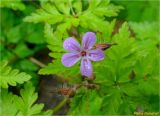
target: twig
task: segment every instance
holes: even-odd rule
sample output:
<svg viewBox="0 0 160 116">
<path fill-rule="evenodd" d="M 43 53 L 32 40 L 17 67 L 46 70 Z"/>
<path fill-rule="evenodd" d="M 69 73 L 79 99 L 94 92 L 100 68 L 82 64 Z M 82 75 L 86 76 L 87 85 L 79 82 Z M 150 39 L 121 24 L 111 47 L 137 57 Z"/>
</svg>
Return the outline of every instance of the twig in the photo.
<svg viewBox="0 0 160 116">
<path fill-rule="evenodd" d="M 45 67 L 46 65 L 41 62 L 33 57 L 29 57 L 29 60 L 34 63 L 41 67 Z"/>
<path fill-rule="evenodd" d="M 53 108 L 53 113 L 57 112 L 59 109 L 63 107 L 69 98 L 68 95 L 67 97 L 63 99 L 60 103 Z"/>
</svg>

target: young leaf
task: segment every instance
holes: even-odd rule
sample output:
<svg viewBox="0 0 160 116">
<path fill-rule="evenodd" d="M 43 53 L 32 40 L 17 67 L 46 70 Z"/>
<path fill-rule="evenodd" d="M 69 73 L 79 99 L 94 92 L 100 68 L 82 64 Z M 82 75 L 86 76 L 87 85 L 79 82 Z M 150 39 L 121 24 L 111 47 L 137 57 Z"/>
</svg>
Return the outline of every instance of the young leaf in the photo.
<svg viewBox="0 0 160 116">
<path fill-rule="evenodd" d="M 0 114 L 4 116 L 12 116 L 10 115 L 16 116 L 16 115 L 18 111 L 18 108 L 17 110 L 16 106 L 14 102 L 15 102 L 13 95 L 14 94 L 9 93 L 6 89 L 1 89 L 0 103 L 0 107 L 1 111 L 0 109 Z"/>
<path fill-rule="evenodd" d="M 15 86 L 18 84 L 16 83 L 20 84 L 24 83 L 24 82 L 29 80 L 29 79 L 32 77 L 24 72 L 19 72 L 19 70 L 15 69 L 13 69 L 9 66 L 7 66 L 7 62 L 6 61 L 2 61 L 1 63 L 0 61 L 0 67 L 1 65 L 0 70 L 0 75 L 1 73 L 0 78 L 1 81 L 0 82 L 0 87 L 4 88 L 8 88 L 8 85 Z"/>
<path fill-rule="evenodd" d="M 15 96 L 14 97 L 15 102 L 16 106 L 16 107 L 19 111 L 19 113 L 20 115 L 29 116 L 37 114 L 37 115 L 40 114 L 41 114 L 41 112 L 44 106 L 43 104 L 34 104 L 38 97 L 38 95 L 39 94 L 35 93 L 35 88 L 31 85 L 33 84 L 29 83 L 24 86 L 24 89 L 21 90 L 20 93 L 21 97 Z M 49 115 L 51 113 L 50 111 Z"/>
<path fill-rule="evenodd" d="M 27 83 L 24 87 L 25 88 L 20 91 L 20 96 L 14 95 L 13 94 L 8 92 L 6 89 L 2 89 L 2 94 L 0 100 L 0 114 L 4 116 L 12 115 L 17 116 L 27 116 L 38 115 L 42 115 L 51 116 L 52 115 L 52 111 L 51 110 L 43 111 L 42 110 L 44 105 L 42 104 L 35 104 L 35 100 L 36 101 L 38 96 L 36 92 L 35 94 L 35 89 L 32 85 L 31 83 Z"/>
</svg>

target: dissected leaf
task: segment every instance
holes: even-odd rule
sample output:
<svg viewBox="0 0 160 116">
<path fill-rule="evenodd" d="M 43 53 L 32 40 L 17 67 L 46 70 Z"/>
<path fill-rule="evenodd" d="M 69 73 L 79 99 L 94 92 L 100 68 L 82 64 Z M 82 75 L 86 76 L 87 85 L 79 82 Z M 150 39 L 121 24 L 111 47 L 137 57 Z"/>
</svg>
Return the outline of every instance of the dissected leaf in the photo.
<svg viewBox="0 0 160 116">
<path fill-rule="evenodd" d="M 60 14 L 57 10 L 55 6 L 49 4 L 45 4 L 42 9 L 38 9 L 36 13 L 32 13 L 31 16 L 28 16 L 23 20 L 27 22 L 32 22 L 36 23 L 40 22 L 44 22 L 48 23 L 53 24 L 60 22 L 63 20 L 63 15 Z"/>
<path fill-rule="evenodd" d="M 39 114 L 44 106 L 43 104 L 37 104 L 33 105 L 35 101 L 36 101 L 38 96 L 37 93 L 33 92 L 35 91 L 35 88 L 30 84 L 26 84 L 24 88 L 24 90 L 23 88 L 20 92 L 21 97 L 15 96 L 15 98 L 14 98 L 16 102 L 15 101 L 16 107 L 20 110 L 20 114 L 29 116 L 35 114 Z"/>
<path fill-rule="evenodd" d="M 35 93 L 35 89 L 32 85 L 31 83 L 27 83 L 24 87 L 24 89 L 21 89 L 20 94 L 20 96 L 14 95 L 6 90 L 4 89 L 2 89 L 2 95 L 0 100 L 1 106 L 0 104 L 1 108 L 0 113 L 5 116 L 11 115 L 18 116 L 27 116 L 38 115 L 42 115 L 51 116 L 52 115 L 52 111 L 51 110 L 43 111 L 42 110 L 44 106 L 43 104 L 35 104 L 35 103 L 37 99 L 38 95 L 39 94 Z"/>
<path fill-rule="evenodd" d="M 49 63 L 48 66 L 47 66 L 43 68 L 39 71 L 39 74 L 44 74 L 42 75 L 46 74 L 47 75 L 52 74 L 56 74 L 60 76 L 67 77 L 73 77 L 71 76 L 76 77 L 80 76 L 80 72 L 79 69 L 78 64 L 75 66 L 68 68 L 63 66 L 63 63 L 62 65 L 60 60 L 56 60 L 54 61 L 52 62 L 54 63 Z"/>
<path fill-rule="evenodd" d="M 17 110 L 16 106 L 14 102 L 15 102 L 13 95 L 14 94 L 9 93 L 6 89 L 1 89 L 0 103 L 0 107 L 1 111 L 0 109 L 0 114 L 4 116 L 8 116 L 11 115 L 16 116 L 17 112 L 18 114 L 18 108 Z"/>
<path fill-rule="evenodd" d="M 8 85 L 15 86 L 17 85 L 18 84 L 16 83 L 21 84 L 27 81 L 32 77 L 24 72 L 19 72 L 19 70 L 17 69 L 13 69 L 9 66 L 7 66 L 7 62 L 6 61 L 2 61 L 1 63 L 0 61 L 0 67 L 1 65 L 0 70 L 0 75 L 1 73 L 0 78 L 1 82 L 0 80 L 0 86 L 3 88 L 8 88 Z"/>
</svg>

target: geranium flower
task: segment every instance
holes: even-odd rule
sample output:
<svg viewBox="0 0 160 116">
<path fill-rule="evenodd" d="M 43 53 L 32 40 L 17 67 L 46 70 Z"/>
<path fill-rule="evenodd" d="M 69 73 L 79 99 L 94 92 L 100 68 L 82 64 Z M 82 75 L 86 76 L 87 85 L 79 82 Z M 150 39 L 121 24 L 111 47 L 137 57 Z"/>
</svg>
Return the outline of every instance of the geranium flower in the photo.
<svg viewBox="0 0 160 116">
<path fill-rule="evenodd" d="M 70 37 L 65 40 L 63 44 L 64 49 L 68 50 L 70 52 L 63 55 L 61 60 L 63 65 L 67 67 L 70 67 L 77 63 L 80 59 L 81 60 L 81 64 L 80 69 L 82 75 L 84 76 L 91 77 L 93 73 L 93 71 L 91 61 L 99 61 L 104 59 L 104 54 L 102 50 L 98 48 L 95 48 L 94 50 L 93 46 L 94 46 L 96 42 L 96 38 L 95 33 L 91 32 L 87 32 L 83 37 L 82 42 L 82 47 L 80 47 L 80 45 L 74 38 Z"/>
</svg>

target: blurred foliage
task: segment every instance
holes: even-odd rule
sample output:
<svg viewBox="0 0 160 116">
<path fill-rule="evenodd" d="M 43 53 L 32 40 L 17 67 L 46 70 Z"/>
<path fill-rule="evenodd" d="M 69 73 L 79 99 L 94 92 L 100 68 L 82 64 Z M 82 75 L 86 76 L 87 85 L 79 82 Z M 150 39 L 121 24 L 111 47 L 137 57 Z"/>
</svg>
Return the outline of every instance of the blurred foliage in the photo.
<svg viewBox="0 0 160 116">
<path fill-rule="evenodd" d="M 45 40 L 43 36 L 43 25 L 38 24 L 38 25 L 29 24 L 24 22 L 23 21 L 23 17 L 24 17 L 36 9 L 34 2 L 27 2 L 23 2 L 20 0 L 13 1 L 11 0 L 2 0 L 0 3 L 1 10 L 0 11 L 1 18 L 0 23 L 1 28 L 0 31 L 0 41 L 1 45 L 0 46 L 1 60 L 7 60 L 11 66 L 25 72 L 29 73 L 33 78 L 35 84 L 38 84 L 38 78 L 37 71 L 40 67 L 34 63 L 30 60 L 30 57 L 37 58 L 36 54 L 38 54 L 41 50 L 45 48 Z"/>
<path fill-rule="evenodd" d="M 1 27 L 0 34 L 0 51 L 1 55 L 0 82 L 0 86 L 3 88 L 1 92 L 2 94 L 0 101 L 1 105 L 1 114 L 8 115 L 22 115 L 26 116 L 35 115 L 51 115 L 52 111 L 43 111 L 43 104 L 37 104 L 35 103 L 39 95 L 35 91 L 35 89 L 39 88 L 37 84 L 39 82 L 37 71 L 43 75 L 56 75 L 60 78 L 67 80 L 67 82 L 74 87 L 76 84 L 81 86 L 78 88 L 74 88 L 75 94 L 69 101 L 70 108 L 67 115 L 133 115 L 135 111 L 148 112 L 159 112 L 159 103 L 157 102 L 159 99 L 159 61 L 160 57 L 159 50 L 160 46 L 158 20 L 158 8 L 159 2 L 157 1 L 146 0 L 142 1 L 96 0 L 50 0 L 28 1 L 16 0 L 18 1 L 4 0 L 0 1 L 1 13 L 1 18 L 0 23 Z M 92 62 L 94 69 L 94 78 L 92 81 L 81 76 L 79 69 L 80 63 L 70 68 L 64 67 L 61 62 L 61 58 L 65 51 L 63 48 L 63 43 L 66 38 L 71 36 L 75 38 L 80 42 L 83 34 L 88 31 L 95 32 L 97 37 L 97 43 L 115 43 L 118 45 L 115 45 L 105 51 L 106 58 L 104 60 L 97 63 Z M 42 58 L 36 56 L 47 46 L 50 51 L 49 55 L 53 59 L 47 66 L 39 70 L 40 65 L 35 64 L 31 58 L 35 58 L 37 61 Z M 7 88 L 11 87 L 16 86 L 20 91 L 20 95 L 15 95 L 14 92 Z M 7 60 L 10 66 L 7 66 L 7 62 L 3 62 Z M 45 56 L 44 61 L 49 57 Z M 11 66 L 18 69 L 12 69 Z"/>
<path fill-rule="evenodd" d="M 25 9 L 25 5 L 20 1 L 22 0 L 16 0 L 16 2 L 15 2 L 12 0 L 2 0 L 0 3 L 0 7 L 4 8 L 2 7 L 6 8 L 4 7 L 9 8 L 16 10 L 24 10 Z"/>
<path fill-rule="evenodd" d="M 123 12 L 122 10 L 121 13 L 119 15 L 119 19 L 123 20 L 132 21 L 140 22 L 141 21 L 158 21 L 159 19 L 158 20 L 159 16 L 158 18 L 159 12 L 159 8 L 158 6 L 160 5 L 159 0 L 128 0 L 130 1 L 122 0 L 111 0 L 112 2 L 116 4 L 121 5 L 125 8 Z"/>
</svg>

